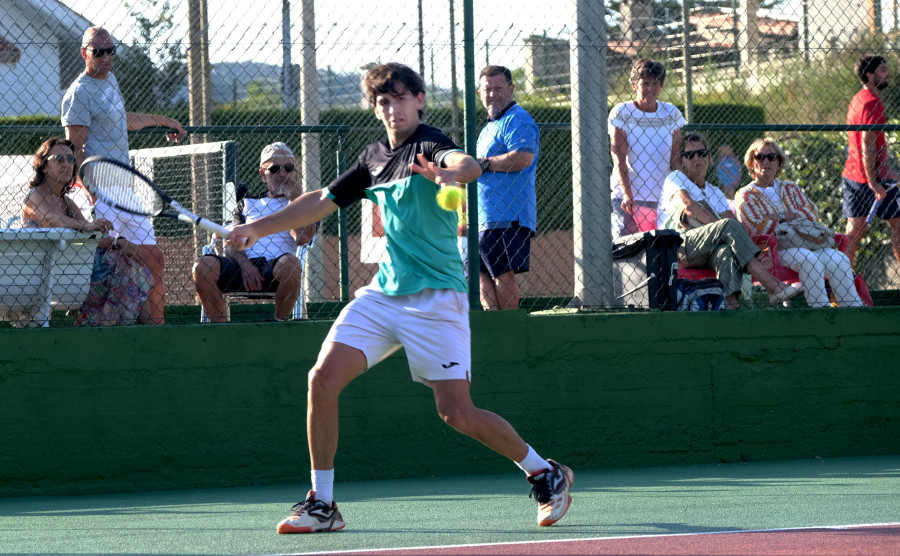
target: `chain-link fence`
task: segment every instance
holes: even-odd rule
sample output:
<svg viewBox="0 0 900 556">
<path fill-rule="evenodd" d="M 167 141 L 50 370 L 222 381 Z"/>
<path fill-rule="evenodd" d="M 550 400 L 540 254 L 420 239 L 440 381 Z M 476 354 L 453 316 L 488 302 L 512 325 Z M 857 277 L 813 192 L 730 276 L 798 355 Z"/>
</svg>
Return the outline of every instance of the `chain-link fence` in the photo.
<svg viewBox="0 0 900 556">
<path fill-rule="evenodd" d="M 517 103 L 532 116 L 540 132 L 536 177 L 537 221 L 530 242 L 530 271 L 516 275 L 521 307 L 534 310 L 568 306 L 645 308 L 658 305 L 629 291 L 664 282 L 645 263 L 631 265 L 613 240 L 622 221 L 657 212 L 659 199 L 641 192 L 639 208 L 622 209 L 619 166 L 622 160 L 640 175 L 651 162 L 666 171 L 685 162 L 657 127 L 626 127 L 625 144 L 644 159 L 618 159 L 615 129 L 606 122 L 612 108 L 644 98 L 631 75 L 637 58 L 659 61 L 667 71 L 657 98 L 685 117 L 680 134 L 703 133 L 709 149 L 707 179 L 730 195 L 752 181 L 744 162 L 746 149 L 759 137 L 775 136 L 789 158 L 779 178 L 796 181 L 818 210 L 819 220 L 841 233 L 848 227 L 842 212 L 841 178 L 847 156 L 847 106 L 861 87 L 853 63 L 863 54 L 880 53 L 891 69 L 898 67 L 896 6 L 870 1 L 838 6 L 822 1 L 713 3 L 546 1 L 396 0 L 387 6 L 359 1 L 263 0 L 250 5 L 232 0 L 137 0 L 122 4 L 66 0 L 0 0 L 0 79 L 5 91 L 0 100 L 0 207 L 3 258 L 0 309 L 12 323 L 71 325 L 79 302 L 56 295 L 65 276 L 92 274 L 93 255 L 74 265 L 69 254 L 97 248 L 86 233 L 63 237 L 40 223 L 21 221 L 23 203 L 33 176 L 32 157 L 46 138 L 65 134 L 59 117 L 62 98 L 94 54 L 80 49 L 83 31 L 94 24 L 110 30 L 117 47 L 112 64 L 127 111 L 174 117 L 191 131 L 186 144 L 217 143 L 224 147 L 209 154 L 187 150 L 160 160 L 154 176 L 180 201 L 202 216 L 226 221 L 237 195 L 266 196 L 258 158 L 264 145 L 283 140 L 297 154 L 296 178 L 306 190 L 321 188 L 354 162 L 364 146 L 386 136 L 360 88 L 361 76 L 376 64 L 398 60 L 418 71 L 425 81 L 427 123 L 440 129 L 473 154 L 488 117 L 476 90 L 480 68 L 498 64 L 510 68 Z M 382 249 L 370 205 L 364 201 L 325 219 L 307 256 L 302 298 L 312 318 L 329 318 L 375 274 Z M 165 255 L 166 320 L 171 323 L 201 320 L 191 266 L 211 239 L 207 233 L 156 219 L 157 237 Z M 875 217 L 857 251 L 852 272 L 862 273 L 875 304 L 892 304 L 899 280 L 889 224 Z M 273 299 L 231 301 L 233 321 L 273 318 Z M 132 151 L 167 147 L 163 128 L 130 132 Z M 762 286 L 743 281 L 743 306 L 769 306 Z M 900 99 L 892 85 L 880 92 L 889 119 L 899 112 Z M 760 240 L 762 261 L 770 273 L 774 243 Z M 889 160 L 895 160 L 896 130 L 887 128 Z M 91 280 L 81 280 L 76 298 L 96 286 Z M 478 302 L 478 280 L 470 280 L 473 304 Z M 662 182 L 648 188 L 661 196 Z"/>
</svg>

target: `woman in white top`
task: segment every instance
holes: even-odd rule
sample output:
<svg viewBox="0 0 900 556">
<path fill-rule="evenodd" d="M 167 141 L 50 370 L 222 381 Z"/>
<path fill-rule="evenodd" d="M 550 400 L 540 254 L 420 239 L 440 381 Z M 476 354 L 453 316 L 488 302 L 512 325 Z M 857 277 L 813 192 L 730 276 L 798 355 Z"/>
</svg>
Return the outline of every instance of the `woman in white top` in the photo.
<svg viewBox="0 0 900 556">
<path fill-rule="evenodd" d="M 759 249 L 742 225 L 735 219 L 723 192 L 705 180 L 709 164 L 710 154 L 706 140 L 698 134 L 688 134 L 681 141 L 679 150 L 680 170 L 673 171 L 666 177 L 659 206 L 661 227 L 679 230 L 683 239 L 683 244 L 679 251 L 679 262 L 688 268 L 712 268 L 725 288 L 727 309 L 735 309 L 739 307 L 744 272 L 748 273 L 768 290 L 770 303 L 778 304 L 798 294 L 801 290 L 784 284 L 769 272 L 758 259 Z"/>
<path fill-rule="evenodd" d="M 796 183 L 777 179 L 786 164 L 786 156 L 781 146 L 772 138 L 757 139 L 748 149 L 745 156 L 745 163 L 754 181 L 740 189 L 735 196 L 738 206 L 738 218 L 752 234 L 771 234 L 778 222 L 804 218 L 813 221 L 818 220 L 817 208 L 806 196 Z M 802 248 L 778 249 L 780 263 L 796 271 L 806 292 L 806 299 L 809 307 L 827 307 L 831 306 L 824 282 L 828 279 L 838 304 L 842 306 L 863 306 L 862 302 L 855 288 L 851 264 L 847 256 L 836 249 L 829 248 L 813 250 Z"/>
<path fill-rule="evenodd" d="M 678 152 L 681 135 L 680 129 L 686 122 L 682 114 L 674 105 L 658 100 L 665 78 L 666 70 L 661 63 L 640 58 L 633 64 L 630 81 L 636 100 L 618 104 L 610 111 L 608 123 L 614 167 L 612 178 L 612 232 L 614 237 L 655 229 L 657 206 L 663 182 L 667 174 L 678 167 Z"/>
</svg>

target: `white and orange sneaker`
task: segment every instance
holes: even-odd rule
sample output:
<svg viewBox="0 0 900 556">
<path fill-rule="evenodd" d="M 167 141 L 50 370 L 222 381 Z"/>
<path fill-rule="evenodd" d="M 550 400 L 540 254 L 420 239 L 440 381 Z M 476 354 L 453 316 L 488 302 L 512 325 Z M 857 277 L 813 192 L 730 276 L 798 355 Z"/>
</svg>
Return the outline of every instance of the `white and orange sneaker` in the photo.
<svg viewBox="0 0 900 556">
<path fill-rule="evenodd" d="M 572 502 L 569 490 L 574 480 L 574 474 L 571 469 L 552 460 L 546 460 L 553 466 L 538 474 L 526 477 L 532 485 L 531 496 L 537 501 L 538 509 L 537 523 L 541 526 L 549 526 L 560 520 L 566 513 Z"/>
<path fill-rule="evenodd" d="M 308 533 L 338 531 L 346 526 L 335 502 L 329 504 L 315 499 L 315 493 L 310 490 L 305 501 L 295 504 L 292 508 L 292 514 L 277 524 L 276 531 L 280 534 Z"/>
</svg>

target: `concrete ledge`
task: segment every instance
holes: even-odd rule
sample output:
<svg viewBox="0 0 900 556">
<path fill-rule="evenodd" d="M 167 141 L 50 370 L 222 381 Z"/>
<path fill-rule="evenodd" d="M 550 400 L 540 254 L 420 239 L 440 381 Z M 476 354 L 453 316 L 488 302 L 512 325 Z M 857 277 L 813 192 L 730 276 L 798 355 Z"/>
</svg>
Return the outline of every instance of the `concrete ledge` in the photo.
<svg viewBox="0 0 900 556">
<path fill-rule="evenodd" d="M 862 309 L 695 313 L 527 314 L 523 311 L 472 314 L 474 375 L 472 390 L 476 404 L 505 416 L 542 455 L 584 468 L 891 454 L 899 454 L 900 422 L 900 309 Z M 47 495 L 246 485 L 308 480 L 305 417 L 306 377 L 331 322 L 309 322 L 74 329 L 0 330 L 0 496 Z M 443 424 L 435 414 L 431 391 L 411 381 L 402 351 L 351 384 L 341 398 L 341 441 L 337 463 L 340 480 L 510 471 L 512 464 Z"/>
</svg>

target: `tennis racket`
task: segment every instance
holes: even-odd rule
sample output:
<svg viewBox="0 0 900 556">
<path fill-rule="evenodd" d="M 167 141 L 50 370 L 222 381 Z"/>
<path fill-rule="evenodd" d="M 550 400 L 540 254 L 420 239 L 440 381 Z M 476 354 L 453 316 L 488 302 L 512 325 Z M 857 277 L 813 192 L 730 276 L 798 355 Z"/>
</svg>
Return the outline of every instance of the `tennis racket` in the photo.
<svg viewBox="0 0 900 556">
<path fill-rule="evenodd" d="M 82 181 L 89 192 L 111 207 L 132 214 L 151 217 L 163 217 L 176 219 L 205 229 L 226 239 L 230 232 L 224 227 L 205 218 L 199 217 L 186 209 L 170 197 L 150 179 L 130 165 L 105 157 L 93 156 L 86 159 L 81 167 Z"/>
<path fill-rule="evenodd" d="M 876 199 L 873 204 L 866 218 L 865 222 L 868 224 L 872 219 L 881 205 L 881 201 Z M 884 182 L 884 186 L 886 191 L 888 191 L 892 188 L 898 185 L 894 182 Z M 900 202 L 900 200 L 897 201 Z"/>
</svg>

